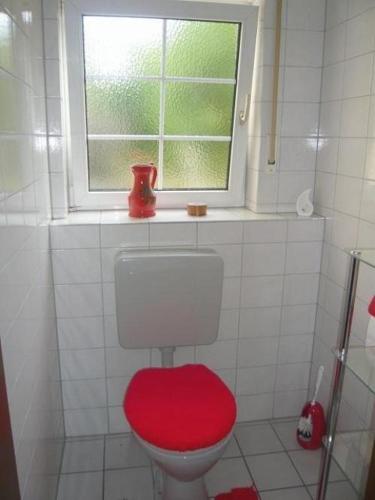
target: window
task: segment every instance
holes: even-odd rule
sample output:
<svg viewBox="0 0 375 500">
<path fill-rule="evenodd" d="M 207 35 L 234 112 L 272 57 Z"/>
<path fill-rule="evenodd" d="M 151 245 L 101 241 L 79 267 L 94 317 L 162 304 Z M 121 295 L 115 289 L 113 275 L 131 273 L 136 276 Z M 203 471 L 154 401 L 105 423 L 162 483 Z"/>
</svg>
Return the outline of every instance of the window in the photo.
<svg viewBox="0 0 375 500">
<path fill-rule="evenodd" d="M 102 208 L 125 207 L 132 183 L 131 164 L 153 162 L 158 168 L 158 206 L 181 206 L 188 201 L 204 200 L 213 206 L 243 205 L 243 194 L 246 146 L 246 127 L 240 125 L 239 115 L 250 87 L 256 22 L 256 8 L 243 6 L 175 1 L 140 6 L 130 2 L 107 2 L 105 7 L 92 0 L 80 0 L 80 12 L 67 1 L 65 9 L 65 35 L 67 70 L 67 90 L 70 106 L 67 114 L 70 140 L 69 157 L 72 206 L 86 208 Z"/>
</svg>

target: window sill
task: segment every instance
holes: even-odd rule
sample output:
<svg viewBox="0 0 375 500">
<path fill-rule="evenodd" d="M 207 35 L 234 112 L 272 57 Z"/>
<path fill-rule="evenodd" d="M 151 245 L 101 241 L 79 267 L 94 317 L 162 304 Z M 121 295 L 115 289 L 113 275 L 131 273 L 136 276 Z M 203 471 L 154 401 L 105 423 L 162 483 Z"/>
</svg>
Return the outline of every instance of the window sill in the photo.
<svg viewBox="0 0 375 500">
<path fill-rule="evenodd" d="M 229 208 L 225 209 L 209 208 L 206 216 L 198 217 L 189 216 L 185 209 L 159 209 L 154 217 L 142 219 L 130 218 L 127 210 L 111 211 L 90 211 L 70 212 L 67 218 L 52 220 L 50 224 L 54 226 L 67 225 L 108 224 L 128 224 L 181 223 L 198 222 L 196 223 L 215 222 L 234 222 L 284 220 L 298 220 L 323 219 L 325 218 L 314 214 L 312 217 L 300 217 L 293 213 L 277 213 L 273 214 L 267 213 L 262 214 L 253 212 L 246 208 Z"/>
</svg>

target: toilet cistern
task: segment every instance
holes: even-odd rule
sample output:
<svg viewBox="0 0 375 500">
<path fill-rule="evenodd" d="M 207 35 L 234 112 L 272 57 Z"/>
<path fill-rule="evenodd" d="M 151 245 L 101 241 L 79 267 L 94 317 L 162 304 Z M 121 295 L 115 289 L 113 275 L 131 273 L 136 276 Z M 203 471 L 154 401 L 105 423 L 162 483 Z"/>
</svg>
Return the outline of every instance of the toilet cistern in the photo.
<svg viewBox="0 0 375 500">
<path fill-rule="evenodd" d="M 159 348 L 162 352 L 162 368 L 145 368 L 138 371 L 129 383 L 124 400 L 124 413 L 135 436 L 148 455 L 163 471 L 163 500 L 209 500 L 203 476 L 219 460 L 231 438 L 236 418 L 236 401 L 230 390 L 214 372 L 204 365 L 194 364 L 173 367 L 173 352 L 176 346 L 192 346 L 213 343 L 217 337 L 221 305 L 223 280 L 223 259 L 211 249 L 183 249 L 166 248 L 158 249 L 121 251 L 115 259 L 115 282 L 119 344 L 126 349 Z"/>
</svg>

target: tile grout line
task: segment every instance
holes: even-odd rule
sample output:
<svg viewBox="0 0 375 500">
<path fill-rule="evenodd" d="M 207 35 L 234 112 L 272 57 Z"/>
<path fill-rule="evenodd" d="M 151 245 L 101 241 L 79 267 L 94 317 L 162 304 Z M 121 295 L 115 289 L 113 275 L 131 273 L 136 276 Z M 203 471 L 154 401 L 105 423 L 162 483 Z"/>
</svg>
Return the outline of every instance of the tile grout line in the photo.
<svg viewBox="0 0 375 500">
<path fill-rule="evenodd" d="M 292 459 L 289 454 L 289 451 L 279 436 L 278 432 L 274 426 L 274 422 L 270 421 L 269 423 L 271 427 L 276 435 L 285 453 L 287 454 L 288 458 L 297 474 L 303 486 L 306 490 L 309 496 L 309 490 L 308 492 L 307 487 L 301 475 L 297 469 Z M 298 451 L 298 449 L 294 450 L 289 450 L 292 451 Z"/>
</svg>

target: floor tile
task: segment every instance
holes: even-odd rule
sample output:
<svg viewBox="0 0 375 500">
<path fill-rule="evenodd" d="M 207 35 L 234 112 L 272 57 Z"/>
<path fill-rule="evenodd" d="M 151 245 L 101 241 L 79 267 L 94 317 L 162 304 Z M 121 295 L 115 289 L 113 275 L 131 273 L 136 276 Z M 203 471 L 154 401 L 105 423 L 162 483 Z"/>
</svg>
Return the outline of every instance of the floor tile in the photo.
<svg viewBox="0 0 375 500">
<path fill-rule="evenodd" d="M 99 471 L 103 470 L 104 437 L 100 439 L 66 441 L 65 446 L 62 467 L 62 473 L 80 472 L 89 471 Z"/>
<path fill-rule="evenodd" d="M 60 478 L 57 500 L 102 500 L 103 476 L 103 472 L 85 472 L 87 473 L 63 474 Z"/>
<path fill-rule="evenodd" d="M 283 450 L 281 443 L 270 424 L 263 424 L 261 425 L 252 425 L 240 426 L 237 428 L 235 433 L 239 443 L 240 447 L 245 455 L 254 455 L 262 453 L 267 453 L 281 451 Z"/>
<path fill-rule="evenodd" d="M 281 453 L 276 453 L 245 457 L 258 490 L 263 490 L 283 488 L 303 485 L 302 483 L 286 452 Z"/>
<path fill-rule="evenodd" d="M 307 490 L 303 487 L 299 487 L 297 488 L 290 488 L 278 490 L 267 491 L 261 493 L 261 500 L 312 500 Z"/>
<path fill-rule="evenodd" d="M 325 500 L 358 500 L 359 498 L 357 494 L 348 481 L 341 481 L 339 482 L 335 482 L 328 484 L 327 492 Z M 308 488 L 314 499 L 317 491 L 317 485 Z"/>
<path fill-rule="evenodd" d="M 241 457 L 241 451 L 235 438 L 234 436 L 230 441 L 224 453 L 222 458 L 226 458 Z"/>
<path fill-rule="evenodd" d="M 301 450 L 297 451 L 292 451 L 288 453 L 294 465 L 302 478 L 303 482 L 308 485 L 316 484 L 319 479 L 319 475 L 321 455 L 321 450 Z M 332 461 L 330 472 L 330 479 L 333 481 L 340 480 L 344 480 L 345 478 L 343 474 L 336 464 Z"/>
<path fill-rule="evenodd" d="M 230 458 L 228 459 L 222 459 L 206 474 L 205 478 L 209 496 L 214 496 L 220 493 L 229 491 L 235 487 L 244 487 L 252 485 L 252 480 L 242 458 Z"/>
<path fill-rule="evenodd" d="M 286 450 L 296 450 L 301 449 L 296 437 L 296 431 L 298 423 L 297 421 L 292 421 L 290 422 L 280 422 L 272 423 L 272 426 Z"/>
<path fill-rule="evenodd" d="M 116 470 L 109 470 L 105 472 L 104 487 L 104 500 L 153 500 L 153 485 L 151 467 L 143 468 L 122 469 Z"/>
<path fill-rule="evenodd" d="M 106 438 L 105 455 L 105 469 L 121 469 L 129 467 L 137 467 L 148 466 L 150 465 L 150 461 L 146 454 L 134 437 L 129 434 L 124 436 L 113 436 Z"/>
</svg>

